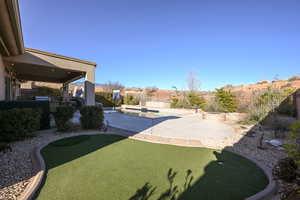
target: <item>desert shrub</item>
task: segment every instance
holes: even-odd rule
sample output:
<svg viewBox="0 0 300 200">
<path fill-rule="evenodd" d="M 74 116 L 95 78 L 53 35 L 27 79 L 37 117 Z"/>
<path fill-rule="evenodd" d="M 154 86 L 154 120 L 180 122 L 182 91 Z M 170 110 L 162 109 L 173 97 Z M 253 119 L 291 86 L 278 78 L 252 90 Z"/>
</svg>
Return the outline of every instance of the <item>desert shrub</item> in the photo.
<svg viewBox="0 0 300 200">
<path fill-rule="evenodd" d="M 294 160 L 292 158 L 288 157 L 283 159 L 282 159 L 278 161 L 277 165 L 273 168 L 273 175 L 278 178 L 282 180 L 290 183 L 296 180 L 297 175 L 297 171 L 298 167 Z"/>
<path fill-rule="evenodd" d="M 80 109 L 81 116 L 80 121 L 81 123 L 81 127 L 84 129 L 101 129 L 103 125 L 104 116 L 103 115 L 103 108 L 100 106 L 85 106 Z"/>
<path fill-rule="evenodd" d="M 300 170 L 299 172 L 300 164 L 300 119 L 299 121 L 292 125 L 291 127 L 291 131 L 290 135 L 288 139 L 288 144 L 284 145 L 286 151 L 289 157 L 284 159 L 280 160 L 273 170 L 273 174 L 278 178 L 284 181 L 285 182 L 289 183 L 288 185 L 282 188 L 281 195 L 281 199 L 289 200 L 298 199 L 300 198 Z"/>
<path fill-rule="evenodd" d="M 204 98 L 201 95 L 194 92 L 189 92 L 187 95 L 187 100 L 189 103 L 189 107 L 192 108 L 199 108 L 203 109 L 205 107 L 205 103 L 206 103 Z"/>
<path fill-rule="evenodd" d="M 283 102 L 285 100 L 293 93 L 294 89 L 288 88 L 284 89 L 276 88 L 272 88 L 270 87 L 264 91 L 254 94 L 253 93 L 253 98 L 249 106 L 249 111 L 248 116 L 246 120 L 250 122 L 251 123 L 255 123 L 263 121 L 267 116 L 276 113 L 280 113 L 280 106 Z M 281 112 L 285 112 L 287 111 L 281 110 Z"/>
<path fill-rule="evenodd" d="M 287 88 L 280 89 L 281 97 L 281 101 L 280 105 L 276 108 L 276 112 L 280 114 L 287 115 L 293 117 L 295 117 L 296 113 L 296 106 L 294 104 L 293 99 L 293 95 L 292 95 L 296 90 L 296 88 L 289 87 Z"/>
<path fill-rule="evenodd" d="M 232 92 L 225 90 L 222 88 L 220 89 L 216 89 L 216 93 L 215 96 L 216 100 L 218 103 L 222 112 L 227 112 L 225 113 L 232 112 L 236 112 L 238 105 L 238 103 L 236 97 Z"/>
<path fill-rule="evenodd" d="M 187 109 L 198 108 L 204 109 L 205 107 L 205 100 L 202 96 L 202 95 L 196 92 L 187 92 L 189 93 L 184 93 L 181 97 L 177 98 L 172 98 L 171 101 L 171 108 L 183 108 Z"/>
<path fill-rule="evenodd" d="M 0 113 L 0 141 L 4 141 L 9 142 L 16 140 L 22 139 L 26 137 L 31 133 L 40 129 L 40 122 L 41 114 L 40 110 L 28 108 L 23 108 L 21 109 L 17 108 L 13 108 L 15 109 L 1 110 Z"/>
<path fill-rule="evenodd" d="M 64 132 L 68 131 L 72 129 L 72 124 L 70 121 L 73 116 L 74 112 L 75 111 L 73 107 L 64 105 L 62 106 L 60 106 L 56 107 L 56 112 L 53 113 L 56 125 L 58 131 Z"/>
<path fill-rule="evenodd" d="M 183 98 L 180 98 L 177 104 L 177 107 L 180 108 L 190 109 L 191 108 L 190 101 L 189 103 L 187 96 L 186 98 L 186 94 Z"/>
<path fill-rule="evenodd" d="M 276 113 L 271 113 L 273 114 L 269 114 L 262 122 L 261 120 L 261 124 L 276 131 L 283 132 L 292 130 L 291 129 L 291 127 L 297 120 L 294 118 L 282 115 L 280 115 Z"/>
<path fill-rule="evenodd" d="M 183 108 L 188 109 L 192 108 L 192 107 L 189 101 L 188 102 L 188 98 L 184 95 L 184 96 L 177 99 L 176 100 L 174 99 L 172 103 L 171 101 L 172 106 L 171 104 L 172 108 Z"/>
<path fill-rule="evenodd" d="M 206 106 L 204 107 L 204 111 L 209 112 L 222 112 L 222 111 L 219 104 L 218 103 L 215 98 L 211 98 L 208 102 L 207 100 Z"/>
<path fill-rule="evenodd" d="M 300 166 L 300 120 L 299 120 L 291 126 L 291 130 L 290 134 L 288 138 L 290 141 L 290 143 L 285 145 L 285 149 L 289 156 L 290 157 L 293 159 L 294 159 L 298 166 Z"/>
<path fill-rule="evenodd" d="M 120 99 L 116 100 L 114 100 L 112 94 L 113 96 L 112 92 L 96 92 L 95 94 L 95 98 L 96 102 L 98 102 L 102 103 L 103 107 L 109 107 L 120 106 L 122 103 L 123 99 L 122 95 Z"/>
<path fill-rule="evenodd" d="M 177 104 L 179 100 L 178 98 L 172 98 L 170 104 L 171 109 L 172 108 L 176 108 L 177 106 Z"/>
<path fill-rule="evenodd" d="M 136 97 L 132 95 L 126 95 L 124 98 L 124 104 L 129 105 L 138 105 L 139 103 L 139 98 Z"/>
<path fill-rule="evenodd" d="M 241 113 L 248 113 L 249 111 L 249 105 L 244 103 L 245 104 L 239 103 L 237 108 L 236 112 Z"/>
</svg>

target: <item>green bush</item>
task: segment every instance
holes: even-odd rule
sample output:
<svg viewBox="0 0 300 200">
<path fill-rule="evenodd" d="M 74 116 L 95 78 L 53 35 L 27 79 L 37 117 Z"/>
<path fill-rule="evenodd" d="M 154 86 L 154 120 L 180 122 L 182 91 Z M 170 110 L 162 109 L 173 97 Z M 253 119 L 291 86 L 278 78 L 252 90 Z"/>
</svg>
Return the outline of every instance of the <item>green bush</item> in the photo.
<svg viewBox="0 0 300 200">
<path fill-rule="evenodd" d="M 183 108 L 188 109 L 192 108 L 192 107 L 186 96 L 182 96 L 184 97 L 181 97 L 177 99 L 172 100 L 171 103 L 171 107 L 174 108 Z"/>
<path fill-rule="evenodd" d="M 69 121 L 72 119 L 74 112 L 75 111 L 73 107 L 69 106 L 59 106 L 56 108 L 56 112 L 53 113 L 57 129 L 59 131 L 63 132 L 71 130 L 72 126 L 72 123 Z"/>
<path fill-rule="evenodd" d="M 15 109 L 1 110 L 0 113 L 0 140 L 3 141 L 9 142 L 22 139 L 26 137 L 31 133 L 40 129 L 40 123 L 41 113 L 39 110 L 28 108 L 23 108 L 21 109 L 17 108 L 13 108 Z"/>
<path fill-rule="evenodd" d="M 54 97 L 58 97 L 62 96 L 62 92 L 58 89 L 57 88 L 53 88 L 45 86 L 40 86 L 36 88 L 35 87 L 34 94 L 36 96 L 45 96 Z"/>
<path fill-rule="evenodd" d="M 199 93 L 195 92 L 190 92 L 185 94 L 179 98 L 172 98 L 171 101 L 171 105 L 170 103 L 171 108 L 181 108 L 190 109 L 199 108 L 204 109 L 205 107 L 205 100 Z"/>
<path fill-rule="evenodd" d="M 50 127 L 50 108 L 49 101 L 35 101 L 31 100 L 29 101 L 0 101 L 0 110 L 6 110 L 16 108 L 31 108 L 35 110 L 39 110 L 43 112 L 41 112 L 40 123 L 40 129 L 49 129 Z"/>
<path fill-rule="evenodd" d="M 187 99 L 190 105 L 190 108 L 199 108 L 204 109 L 205 105 L 205 103 L 206 103 L 204 98 L 201 95 L 194 92 L 189 92 L 187 95 Z"/>
<path fill-rule="evenodd" d="M 278 178 L 285 181 L 290 183 L 296 180 L 297 176 L 297 171 L 298 167 L 294 160 L 291 158 L 287 157 L 287 158 L 282 159 L 278 161 L 277 165 L 273 168 L 273 175 Z"/>
<path fill-rule="evenodd" d="M 124 104 L 129 105 L 139 105 L 139 99 L 136 97 L 132 95 L 126 95 L 124 98 Z"/>
<path fill-rule="evenodd" d="M 103 125 L 104 116 L 103 115 L 103 108 L 100 106 L 85 106 L 80 109 L 81 116 L 80 121 L 81 123 L 81 127 L 84 129 L 101 129 Z"/>
<path fill-rule="evenodd" d="M 227 112 L 225 113 L 231 112 L 235 112 L 237 111 L 238 103 L 236 97 L 232 92 L 225 90 L 222 88 L 220 89 L 216 89 L 216 94 L 215 96 L 216 100 L 218 103 L 222 112 Z"/>
<path fill-rule="evenodd" d="M 123 99 L 122 95 L 120 99 L 116 100 L 115 101 L 112 97 L 112 92 L 96 92 L 95 95 L 95 101 L 101 103 L 102 103 L 103 107 L 111 107 L 120 106 L 122 103 Z"/>
<path fill-rule="evenodd" d="M 177 108 L 177 103 L 178 105 L 179 99 L 177 98 L 172 98 L 171 100 L 170 107 L 173 108 Z"/>
<path fill-rule="evenodd" d="M 296 113 L 296 108 L 293 102 L 292 98 L 289 97 L 285 99 L 279 106 L 276 110 L 279 114 L 285 115 L 293 117 L 295 117 Z"/>
<path fill-rule="evenodd" d="M 289 137 L 290 143 L 285 145 L 285 149 L 289 156 L 290 157 L 295 160 L 295 161 L 300 168 L 300 120 L 299 120 L 290 127 L 291 129 L 291 131 Z"/>
</svg>

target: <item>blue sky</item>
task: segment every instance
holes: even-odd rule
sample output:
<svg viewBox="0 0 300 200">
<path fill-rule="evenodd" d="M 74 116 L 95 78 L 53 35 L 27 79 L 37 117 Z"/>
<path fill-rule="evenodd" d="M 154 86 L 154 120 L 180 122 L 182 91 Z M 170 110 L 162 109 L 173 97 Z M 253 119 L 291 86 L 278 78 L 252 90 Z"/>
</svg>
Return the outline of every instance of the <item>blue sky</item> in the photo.
<svg viewBox="0 0 300 200">
<path fill-rule="evenodd" d="M 65 0 L 53 0 L 49 1 L 33 0 L 22 1 L 20 3 L 21 16 L 25 45 L 29 47 L 96 62 L 99 65 L 96 70 L 96 83 L 103 83 L 109 80 L 118 81 L 128 87 L 139 87 L 156 86 L 163 89 L 169 89 L 173 86 L 184 88 L 187 75 L 192 71 L 196 73 L 201 81 L 203 90 L 212 90 L 227 84 L 235 85 L 253 83 L 263 79 L 271 80 L 277 75 L 281 80 L 300 73 L 300 0 L 168 0 L 87 0 L 83 1 Z"/>
</svg>

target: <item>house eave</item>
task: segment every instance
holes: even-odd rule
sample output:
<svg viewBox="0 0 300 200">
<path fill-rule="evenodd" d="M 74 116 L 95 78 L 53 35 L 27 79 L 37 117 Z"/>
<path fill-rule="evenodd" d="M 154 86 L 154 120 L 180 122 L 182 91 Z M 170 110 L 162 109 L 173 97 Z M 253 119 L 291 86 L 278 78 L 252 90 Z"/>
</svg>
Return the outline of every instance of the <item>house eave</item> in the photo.
<svg viewBox="0 0 300 200">
<path fill-rule="evenodd" d="M 0 1 L 0 53 L 5 56 L 14 56 L 18 55 L 23 54 L 25 50 L 24 48 L 24 44 L 21 24 L 18 0 L 4 0 Z"/>
<path fill-rule="evenodd" d="M 39 54 L 48 56 L 57 58 L 67 60 L 76 62 L 86 64 L 91 65 L 95 67 L 97 66 L 97 63 L 88 61 L 75 58 L 61 55 L 53 53 L 48 52 L 35 49 L 31 48 L 25 48 L 26 53 L 27 52 L 30 52 Z"/>
</svg>

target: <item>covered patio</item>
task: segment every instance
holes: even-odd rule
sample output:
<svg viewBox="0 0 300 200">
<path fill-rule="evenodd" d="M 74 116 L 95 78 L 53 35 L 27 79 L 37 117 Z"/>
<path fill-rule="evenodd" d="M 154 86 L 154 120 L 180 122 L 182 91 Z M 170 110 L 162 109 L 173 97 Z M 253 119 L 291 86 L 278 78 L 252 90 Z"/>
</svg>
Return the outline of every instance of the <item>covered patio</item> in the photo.
<svg viewBox="0 0 300 200">
<path fill-rule="evenodd" d="M 84 86 L 84 96 L 86 105 L 95 105 L 95 71 L 96 63 L 69 57 L 47 52 L 29 48 L 25 48 L 25 53 L 17 56 L 4 57 L 4 61 L 11 74 L 18 80 L 27 81 L 38 81 L 55 83 L 59 83 L 63 84 L 63 90 L 64 96 L 68 94 L 68 85 L 72 82 L 85 77 Z"/>
</svg>

